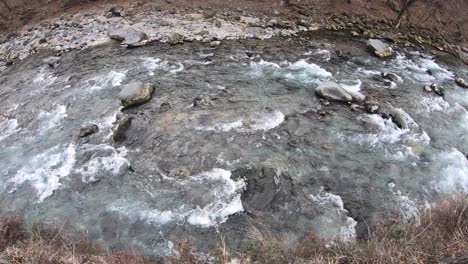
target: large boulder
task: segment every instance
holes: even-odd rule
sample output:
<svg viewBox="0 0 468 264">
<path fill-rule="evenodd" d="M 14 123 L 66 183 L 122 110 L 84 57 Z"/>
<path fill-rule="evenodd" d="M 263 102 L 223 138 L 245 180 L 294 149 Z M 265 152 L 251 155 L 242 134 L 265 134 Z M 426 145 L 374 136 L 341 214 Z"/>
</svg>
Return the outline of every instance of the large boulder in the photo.
<svg viewBox="0 0 468 264">
<path fill-rule="evenodd" d="M 369 39 L 367 43 L 367 47 L 377 56 L 381 58 L 391 57 L 393 55 L 393 51 L 389 45 L 380 40 L 376 39 Z"/>
<path fill-rule="evenodd" d="M 326 81 L 328 82 L 324 82 L 318 86 L 315 90 L 316 94 L 321 97 L 325 99 L 345 102 L 352 101 L 353 99 L 352 95 L 348 92 L 339 84 L 335 82 L 331 81 Z"/>
<path fill-rule="evenodd" d="M 130 47 L 135 47 L 144 45 L 147 38 L 147 35 L 143 32 L 134 29 L 128 28 L 120 28 L 118 29 L 114 28 L 110 28 L 108 32 L 108 36 L 112 39 L 123 42 L 121 43 Z"/>
<path fill-rule="evenodd" d="M 139 105 L 146 102 L 150 100 L 155 90 L 155 86 L 149 83 L 144 83 L 137 81 L 123 86 L 121 91 L 119 94 L 119 98 L 123 107 L 128 108 Z"/>
</svg>

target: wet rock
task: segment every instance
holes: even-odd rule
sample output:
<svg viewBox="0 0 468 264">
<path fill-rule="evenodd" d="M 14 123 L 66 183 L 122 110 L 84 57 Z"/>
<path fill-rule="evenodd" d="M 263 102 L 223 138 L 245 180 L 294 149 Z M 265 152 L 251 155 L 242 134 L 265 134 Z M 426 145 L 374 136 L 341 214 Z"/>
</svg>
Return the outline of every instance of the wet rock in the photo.
<svg viewBox="0 0 468 264">
<path fill-rule="evenodd" d="M 408 125 L 404 116 L 402 116 L 401 112 L 397 111 L 392 107 L 380 107 L 378 111 L 378 115 L 379 113 L 383 118 L 387 119 L 391 119 L 394 124 L 401 129 L 405 129 L 408 128 Z"/>
<path fill-rule="evenodd" d="M 119 116 L 114 124 L 113 129 L 112 127 L 113 134 L 113 138 L 114 142 L 118 143 L 122 142 L 127 138 L 126 134 L 131 125 L 132 118 L 126 115 L 122 116 Z"/>
<path fill-rule="evenodd" d="M 458 78 L 455 80 L 457 85 L 459 85 L 459 86 L 464 88 L 468 88 L 468 83 L 466 83 L 464 79 L 460 78 Z"/>
<path fill-rule="evenodd" d="M 428 85 L 425 85 L 423 89 L 424 89 L 425 92 L 431 93 L 432 92 L 432 88 Z"/>
<path fill-rule="evenodd" d="M 79 133 L 79 137 L 82 138 L 88 137 L 89 136 L 93 134 L 95 134 L 99 132 L 99 129 L 97 125 L 94 124 L 89 126 L 81 128 Z"/>
<path fill-rule="evenodd" d="M 43 63 L 48 65 L 53 68 L 57 65 L 60 59 L 58 57 L 52 56 L 50 57 L 48 57 L 42 60 Z"/>
<path fill-rule="evenodd" d="M 356 111 L 362 108 L 363 107 L 357 104 L 351 104 L 350 106 L 351 110 Z"/>
<path fill-rule="evenodd" d="M 441 87 L 439 87 L 436 83 L 435 85 L 434 83 L 430 85 L 430 87 L 434 93 L 440 96 L 444 96 L 445 92 L 445 90 Z"/>
<path fill-rule="evenodd" d="M 384 83 L 384 84 L 390 88 L 391 89 L 395 89 L 397 88 L 397 84 L 394 82 L 389 80 L 385 80 Z"/>
<path fill-rule="evenodd" d="M 367 43 L 367 46 L 373 53 L 374 54 L 380 58 L 382 58 L 391 57 L 393 54 L 391 47 L 382 41 L 377 39 L 369 39 Z"/>
<path fill-rule="evenodd" d="M 395 83 L 402 83 L 404 82 L 402 78 L 396 74 L 394 73 L 390 73 L 382 72 L 381 74 L 382 78 L 389 80 Z"/>
<path fill-rule="evenodd" d="M 292 179 L 287 175 L 278 173 L 274 168 L 242 168 L 233 171 L 232 176 L 235 179 L 245 179 L 246 183 L 246 187 L 241 197 L 243 206 L 247 212 L 268 211 L 280 206 L 285 203 L 285 201 L 295 196 L 292 183 Z"/>
<path fill-rule="evenodd" d="M 170 103 L 165 102 L 161 104 L 160 107 L 160 111 L 161 113 L 168 112 L 171 108 L 171 107 Z"/>
<path fill-rule="evenodd" d="M 137 81 L 138 82 L 133 82 L 123 86 L 121 91 L 119 94 L 119 99 L 121 100 L 121 104 L 124 108 L 124 109 L 136 106 L 144 103 L 150 100 L 155 90 L 155 86 L 149 83 L 144 83 Z"/>
<path fill-rule="evenodd" d="M 193 99 L 193 107 L 207 106 L 214 105 L 214 102 L 213 102 L 211 97 L 209 96 L 199 96 Z"/>
<path fill-rule="evenodd" d="M 172 35 L 168 37 L 167 43 L 168 43 L 172 45 L 180 44 L 184 42 L 184 36 L 178 33 L 173 33 Z"/>
<path fill-rule="evenodd" d="M 343 102 L 352 101 L 353 99 L 352 95 L 345 90 L 341 85 L 335 82 L 329 81 L 325 82 L 324 82 L 318 86 L 315 90 L 316 94 L 321 97 L 328 100 L 341 101 Z"/>
<path fill-rule="evenodd" d="M 122 44 L 127 45 L 130 47 L 134 47 L 141 46 L 145 44 L 146 43 L 143 41 L 147 39 L 147 35 L 143 32 L 133 29 L 129 28 L 121 29 L 110 28 L 108 32 L 108 36 L 112 39 L 119 41 L 122 41 Z"/>
<path fill-rule="evenodd" d="M 378 112 L 379 108 L 380 108 L 378 102 L 372 101 L 366 101 L 364 104 L 364 108 L 366 112 L 370 114 L 374 114 Z"/>
</svg>

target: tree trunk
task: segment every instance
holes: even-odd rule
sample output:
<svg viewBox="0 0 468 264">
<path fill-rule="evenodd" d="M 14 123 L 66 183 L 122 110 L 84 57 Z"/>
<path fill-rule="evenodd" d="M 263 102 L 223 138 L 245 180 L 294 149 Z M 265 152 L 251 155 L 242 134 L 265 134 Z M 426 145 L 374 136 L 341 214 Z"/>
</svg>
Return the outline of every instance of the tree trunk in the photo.
<svg viewBox="0 0 468 264">
<path fill-rule="evenodd" d="M 412 4 L 417 0 L 405 0 L 403 5 L 401 9 L 399 14 L 398 15 L 396 28 L 398 28 L 400 26 L 401 20 L 403 16 L 411 4 Z"/>
</svg>

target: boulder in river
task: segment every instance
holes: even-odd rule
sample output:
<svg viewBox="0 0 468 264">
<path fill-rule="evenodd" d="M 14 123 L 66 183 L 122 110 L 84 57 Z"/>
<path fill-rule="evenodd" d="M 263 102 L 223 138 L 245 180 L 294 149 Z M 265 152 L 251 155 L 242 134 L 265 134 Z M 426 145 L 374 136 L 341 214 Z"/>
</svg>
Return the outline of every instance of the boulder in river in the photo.
<svg viewBox="0 0 468 264">
<path fill-rule="evenodd" d="M 403 79 L 398 75 L 394 73 L 392 73 L 382 72 L 381 74 L 382 78 L 389 80 L 395 83 L 403 83 Z"/>
<path fill-rule="evenodd" d="M 352 101 L 353 99 L 352 95 L 345 90 L 341 85 L 335 82 L 331 81 L 326 81 L 319 85 L 315 90 L 316 94 L 321 97 L 325 99 L 345 102 Z"/>
<path fill-rule="evenodd" d="M 97 125 L 93 124 L 94 125 L 91 125 L 84 127 L 80 129 L 79 136 L 80 138 L 84 138 L 89 136 L 91 135 L 99 132 L 99 129 Z"/>
<path fill-rule="evenodd" d="M 116 28 L 110 28 L 108 32 L 108 36 L 112 39 L 119 41 L 122 41 L 122 44 L 126 45 L 129 47 L 135 47 L 144 45 L 147 38 L 147 35 L 143 32 L 134 29 L 128 28 L 114 29 Z"/>
<path fill-rule="evenodd" d="M 456 80 L 456 84 L 460 86 L 460 87 L 467 88 L 468 88 L 468 83 L 466 83 L 464 79 L 460 78 L 457 78 Z"/>
<path fill-rule="evenodd" d="M 119 99 L 121 100 L 121 104 L 124 108 L 128 108 L 139 105 L 146 102 L 150 100 L 155 90 L 155 86 L 149 83 L 144 83 L 137 81 L 123 86 L 121 91 L 119 94 Z"/>
<path fill-rule="evenodd" d="M 367 43 L 367 47 L 377 56 L 381 58 L 391 57 L 393 55 L 393 51 L 389 45 L 380 40 L 376 39 L 369 39 Z"/>
<path fill-rule="evenodd" d="M 118 142 L 116 143 L 123 142 L 126 138 L 126 134 L 131 125 L 132 118 L 126 115 L 118 117 L 117 116 L 117 120 L 116 120 L 112 129 L 113 133 L 113 138 L 114 142 Z"/>
</svg>

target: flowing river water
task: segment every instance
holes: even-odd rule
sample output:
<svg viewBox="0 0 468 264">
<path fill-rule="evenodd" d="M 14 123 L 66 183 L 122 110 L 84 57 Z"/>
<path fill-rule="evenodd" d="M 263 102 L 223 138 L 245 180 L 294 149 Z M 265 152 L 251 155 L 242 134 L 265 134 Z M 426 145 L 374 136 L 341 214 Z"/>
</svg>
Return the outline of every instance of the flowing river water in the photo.
<svg viewBox="0 0 468 264">
<path fill-rule="evenodd" d="M 21 214 L 30 222 L 62 223 L 111 249 L 136 249 L 147 254 L 159 256 L 170 254 L 177 239 L 190 239 L 205 253 L 213 249 L 219 238 L 218 229 L 233 249 L 248 247 L 248 230 L 254 227 L 276 233 L 293 233 L 299 236 L 313 230 L 323 238 L 351 240 L 366 234 L 367 226 L 383 215 L 401 214 L 404 219 L 417 221 L 419 209 L 428 207 L 437 198 L 468 189 L 468 111 L 468 90 L 458 87 L 453 80 L 455 76 L 468 77 L 468 68 L 451 59 L 436 60 L 423 52 L 399 49 L 396 58 L 384 61 L 370 55 L 365 47 L 365 40 L 320 31 L 294 37 L 259 40 L 226 41 L 215 48 L 198 42 L 174 46 L 158 43 L 136 49 L 126 49 L 113 44 L 64 54 L 56 69 L 44 65 L 41 60 L 51 54 L 43 52 L 12 66 L 0 74 L 0 215 Z M 328 80 L 335 81 L 399 112 L 408 126 L 401 129 L 390 120 L 340 103 L 324 103 L 313 91 L 321 83 Z M 112 124 L 121 111 L 118 98 L 121 85 L 136 80 L 154 83 L 157 88 L 152 100 L 138 107 L 123 111 L 134 119 L 123 143 L 112 142 Z M 404 80 L 395 87 L 387 87 L 379 76 L 381 72 L 393 72 Z M 444 97 L 426 93 L 422 86 L 435 82 L 446 89 Z M 80 128 L 92 124 L 99 126 L 99 132 L 85 139 L 78 138 Z"/>
</svg>

